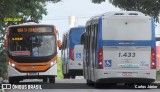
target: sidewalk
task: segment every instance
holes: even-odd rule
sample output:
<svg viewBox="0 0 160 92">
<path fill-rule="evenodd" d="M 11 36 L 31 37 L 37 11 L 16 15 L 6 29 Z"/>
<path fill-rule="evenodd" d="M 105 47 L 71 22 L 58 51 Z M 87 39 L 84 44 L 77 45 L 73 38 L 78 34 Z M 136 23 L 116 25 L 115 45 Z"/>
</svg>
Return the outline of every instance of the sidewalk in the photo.
<svg viewBox="0 0 160 92">
<path fill-rule="evenodd" d="M 159 79 L 158 77 L 156 81 L 160 81 L 160 77 Z"/>
<path fill-rule="evenodd" d="M 154 83 L 158 85 L 159 87 L 160 85 L 160 78 L 158 78 Z"/>
</svg>

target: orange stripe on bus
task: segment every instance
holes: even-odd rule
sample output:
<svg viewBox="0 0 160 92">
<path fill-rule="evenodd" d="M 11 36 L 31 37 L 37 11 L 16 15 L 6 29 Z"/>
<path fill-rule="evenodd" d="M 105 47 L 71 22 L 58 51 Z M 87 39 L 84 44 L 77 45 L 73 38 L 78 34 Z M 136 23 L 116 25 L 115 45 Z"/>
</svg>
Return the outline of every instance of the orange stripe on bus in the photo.
<svg viewBox="0 0 160 92">
<path fill-rule="evenodd" d="M 38 71 L 36 72 L 44 71 L 50 68 L 50 64 L 52 60 L 53 63 L 53 61 L 57 63 L 57 56 L 56 56 L 48 62 L 36 63 L 18 63 L 13 60 L 9 58 L 8 57 L 8 62 L 10 62 L 10 64 L 13 63 L 16 65 L 15 68 L 21 71 L 25 71 L 23 72 L 28 71 L 35 71 L 33 72 Z"/>
</svg>

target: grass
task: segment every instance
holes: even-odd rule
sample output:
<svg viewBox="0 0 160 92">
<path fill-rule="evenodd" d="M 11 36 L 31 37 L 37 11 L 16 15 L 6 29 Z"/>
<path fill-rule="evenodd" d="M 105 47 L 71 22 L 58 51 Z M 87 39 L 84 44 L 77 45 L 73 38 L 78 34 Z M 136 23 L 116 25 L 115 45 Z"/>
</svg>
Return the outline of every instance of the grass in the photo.
<svg viewBox="0 0 160 92">
<path fill-rule="evenodd" d="M 157 73 L 157 78 L 160 78 L 160 70 L 158 70 Z"/>
<path fill-rule="evenodd" d="M 62 79 L 63 78 L 62 69 L 62 62 L 60 58 L 58 58 L 58 61 L 57 72 L 58 73 L 57 76 L 58 79 Z"/>
</svg>

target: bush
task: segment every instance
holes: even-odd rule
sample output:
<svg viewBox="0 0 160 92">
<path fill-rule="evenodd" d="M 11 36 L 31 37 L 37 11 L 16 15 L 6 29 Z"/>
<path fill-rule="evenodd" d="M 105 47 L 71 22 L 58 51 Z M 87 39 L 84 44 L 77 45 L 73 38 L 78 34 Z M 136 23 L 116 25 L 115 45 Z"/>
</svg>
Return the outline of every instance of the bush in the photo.
<svg viewBox="0 0 160 92">
<path fill-rule="evenodd" d="M 0 60 L 0 77 L 4 77 L 2 78 L 5 79 L 7 78 L 7 68 L 6 55 L 2 54 L 4 55 L 1 55 Z"/>
<path fill-rule="evenodd" d="M 160 70 L 158 70 L 157 73 L 157 78 L 160 78 Z"/>
<path fill-rule="evenodd" d="M 57 64 L 58 62 L 57 70 L 57 74 L 58 72 L 57 77 L 58 79 L 62 79 L 63 78 L 62 69 L 62 62 L 59 57 Z"/>
</svg>

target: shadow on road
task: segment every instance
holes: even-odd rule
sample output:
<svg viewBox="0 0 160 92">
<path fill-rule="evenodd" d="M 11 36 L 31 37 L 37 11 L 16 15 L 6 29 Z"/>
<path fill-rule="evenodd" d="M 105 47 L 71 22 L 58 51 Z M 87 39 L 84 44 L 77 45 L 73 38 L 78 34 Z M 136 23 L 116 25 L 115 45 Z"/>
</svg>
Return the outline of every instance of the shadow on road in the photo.
<svg viewBox="0 0 160 92">
<path fill-rule="evenodd" d="M 121 84 L 103 84 L 105 83 L 98 85 L 100 86 L 91 85 L 89 86 L 85 83 L 58 83 L 52 84 L 48 83 L 36 82 L 21 82 L 18 84 L 13 84 L 16 85 L 41 85 L 42 89 L 158 89 L 156 88 L 160 89 L 160 86 L 156 85 L 158 84 L 129 84 L 125 85 Z M 152 87 L 153 88 L 148 88 L 148 86 Z"/>
</svg>

